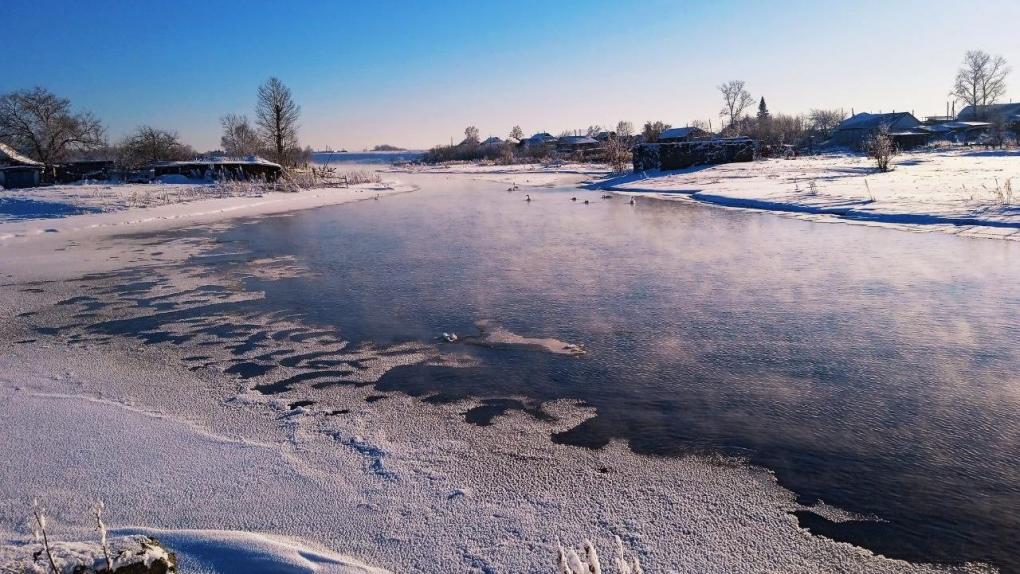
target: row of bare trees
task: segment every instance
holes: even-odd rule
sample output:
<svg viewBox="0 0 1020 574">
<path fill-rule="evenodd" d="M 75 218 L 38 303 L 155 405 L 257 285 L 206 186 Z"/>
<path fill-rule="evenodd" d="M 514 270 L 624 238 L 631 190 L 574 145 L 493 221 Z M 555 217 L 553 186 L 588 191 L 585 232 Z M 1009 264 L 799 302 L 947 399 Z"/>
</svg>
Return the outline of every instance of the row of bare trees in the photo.
<svg viewBox="0 0 1020 574">
<path fill-rule="evenodd" d="M 226 114 L 221 119 L 222 133 L 221 146 L 227 155 L 240 157 L 254 155 L 262 155 L 284 165 L 295 165 L 307 160 L 305 151 L 301 149 L 298 139 L 300 108 L 294 100 L 291 90 L 276 77 L 272 77 L 258 88 L 255 115 L 255 122 L 253 126 L 246 115 Z"/>
<path fill-rule="evenodd" d="M 18 90 L 0 95 L 0 141 L 49 167 L 75 158 L 102 157 L 116 160 L 125 167 L 132 168 L 159 161 L 185 160 L 195 157 L 195 150 L 182 142 L 176 131 L 146 125 L 140 126 L 117 143 L 109 144 L 104 126 L 92 113 L 73 109 L 70 100 L 56 95 L 41 86 L 32 89 Z M 250 124 L 247 117 L 229 114 L 222 118 L 223 135 L 221 143 L 226 153 L 237 156 L 264 155 L 285 165 L 295 165 L 305 158 L 306 153 L 298 144 L 298 122 L 301 108 L 295 103 L 291 91 L 278 79 L 274 77 L 258 88 L 255 127 Z"/>
</svg>

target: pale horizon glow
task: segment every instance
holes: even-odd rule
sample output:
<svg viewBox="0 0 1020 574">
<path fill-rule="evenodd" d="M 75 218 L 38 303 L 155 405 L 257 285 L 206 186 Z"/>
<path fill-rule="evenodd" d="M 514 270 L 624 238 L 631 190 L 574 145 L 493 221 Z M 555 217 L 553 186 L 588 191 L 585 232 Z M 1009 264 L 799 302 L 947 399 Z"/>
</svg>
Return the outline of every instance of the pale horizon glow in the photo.
<svg viewBox="0 0 1020 574">
<path fill-rule="evenodd" d="M 505 137 L 516 124 L 527 134 L 612 126 L 618 121 L 660 120 L 679 127 L 697 119 L 719 125 L 720 98 L 716 85 L 741 78 L 756 100 L 763 95 L 772 113 L 806 114 L 811 108 L 843 108 L 848 112 L 911 111 L 920 117 L 945 113 L 953 78 L 966 49 L 982 49 L 1020 66 L 1020 45 L 1014 37 L 1020 2 L 866 1 L 570 2 L 528 1 L 466 5 L 456 2 L 303 3 L 293 6 L 267 2 L 216 3 L 39 2 L 8 0 L 0 3 L 0 38 L 4 38 L 4 73 L 0 78 L 0 92 L 42 86 L 72 101 L 76 109 L 93 111 L 105 124 L 112 142 L 143 124 L 175 130 L 198 151 L 219 148 L 220 116 L 229 112 L 254 116 L 256 87 L 274 74 L 290 87 L 302 109 L 300 137 L 302 145 L 358 150 L 384 143 L 418 150 L 462 139 L 465 126 L 476 125 L 482 136 Z M 1020 97 L 1020 75 L 1014 70 L 1004 102 Z"/>
</svg>

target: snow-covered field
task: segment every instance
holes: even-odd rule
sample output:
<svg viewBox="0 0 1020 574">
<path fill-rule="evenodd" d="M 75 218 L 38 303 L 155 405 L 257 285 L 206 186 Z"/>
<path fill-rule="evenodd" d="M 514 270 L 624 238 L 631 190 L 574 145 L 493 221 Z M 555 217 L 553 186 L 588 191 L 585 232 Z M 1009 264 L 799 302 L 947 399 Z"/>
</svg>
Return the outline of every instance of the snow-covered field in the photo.
<svg viewBox="0 0 1020 574">
<path fill-rule="evenodd" d="M 267 396 L 255 390 L 259 378 L 242 380 L 224 371 L 238 356 L 219 339 L 198 339 L 191 343 L 143 345 L 131 337 L 90 336 L 81 321 L 99 320 L 95 313 L 132 318 L 155 312 L 132 297 L 123 277 L 85 274 L 131 268 L 146 282 L 135 296 L 175 302 L 179 309 L 208 308 L 202 319 L 214 326 L 249 323 L 280 336 L 278 352 L 298 357 L 307 352 L 343 355 L 347 342 L 283 335 L 316 330 L 290 317 L 219 317 L 213 309 L 223 301 L 260 298 L 241 287 L 242 276 L 287 277 L 287 262 L 250 261 L 240 276 L 213 277 L 180 263 L 215 247 L 196 235 L 176 234 L 154 241 L 124 234 L 188 226 L 224 226 L 224 219 L 367 198 L 353 188 L 258 198 L 234 197 L 69 217 L 58 221 L 0 223 L 0 338 L 6 349 L 0 356 L 0 448 L 0 538 L 24 543 L 31 538 L 26 519 L 34 497 L 42 498 L 51 513 L 51 535 L 67 541 L 95 536 L 90 507 L 103 500 L 113 534 L 152 534 L 178 553 L 185 572 L 371 572 L 361 561 L 398 572 L 550 572 L 561 542 L 574 547 L 590 537 L 608 560 L 618 535 L 627 553 L 640 559 L 647 572 L 921 572 L 978 571 L 969 567 L 940 568 L 886 559 L 852 546 L 809 534 L 789 512 L 803 507 L 767 471 L 729 460 L 692 457 L 677 459 L 639 456 L 618 442 L 596 451 L 552 443 L 550 434 L 573 427 L 593 413 L 572 401 L 543 405 L 555 420 L 540 421 L 516 410 L 496 418 L 493 426 L 465 426 L 464 412 L 480 403 L 433 404 L 397 393 L 369 403 L 372 387 L 339 386 L 317 396 L 314 406 L 294 402 L 304 397 L 291 391 Z M 437 351 L 428 347 L 357 350 L 358 357 L 374 356 L 383 368 L 364 371 L 369 383 L 403 360 L 421 361 Z M 89 311 L 81 296 L 105 297 L 112 304 L 106 311 Z M 530 177 L 525 171 L 479 177 Z M 815 509 L 836 516 L 838 508 Z M 46 226 L 57 232 L 31 231 Z"/>
<path fill-rule="evenodd" d="M 873 160 L 857 155 L 824 155 L 699 167 L 671 172 L 648 172 L 607 179 L 597 184 L 598 188 L 664 199 L 696 201 L 725 206 L 778 211 L 820 221 L 844 221 L 893 226 L 912 231 L 939 231 L 965 235 L 1020 240 L 1020 151 L 989 151 L 975 149 L 968 151 L 918 152 L 898 155 L 893 160 L 894 170 L 887 173 L 876 173 Z"/>
</svg>

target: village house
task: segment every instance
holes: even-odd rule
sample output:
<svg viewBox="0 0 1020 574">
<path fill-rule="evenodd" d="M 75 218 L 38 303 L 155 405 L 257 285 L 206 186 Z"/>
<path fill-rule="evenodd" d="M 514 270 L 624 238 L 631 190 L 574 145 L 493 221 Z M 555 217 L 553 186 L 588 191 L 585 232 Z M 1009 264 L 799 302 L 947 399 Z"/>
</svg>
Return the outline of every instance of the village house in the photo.
<svg viewBox="0 0 1020 574">
<path fill-rule="evenodd" d="M 0 188 L 12 189 L 38 186 L 42 178 L 44 164 L 31 159 L 21 154 L 6 144 L 0 143 Z"/>
<path fill-rule="evenodd" d="M 492 136 L 482 141 L 480 145 L 485 146 L 497 146 L 502 144 L 505 142 L 500 137 Z"/>
<path fill-rule="evenodd" d="M 278 180 L 283 170 L 280 165 L 256 156 L 250 156 L 243 158 L 233 158 L 217 157 L 203 158 L 187 161 L 165 162 L 154 164 L 152 168 L 155 178 L 167 175 L 182 175 L 190 179 L 199 179 L 210 180 L 217 179 L 240 180 L 250 180 L 259 179 L 271 182 Z"/>
<path fill-rule="evenodd" d="M 693 141 L 703 139 L 711 138 L 712 134 L 702 129 L 695 127 L 679 127 L 677 128 L 671 128 L 664 131 L 658 136 L 657 141 L 661 143 L 672 143 Z"/>
<path fill-rule="evenodd" d="M 993 104 L 981 106 L 968 106 L 962 109 L 955 120 L 963 122 L 970 121 L 1001 122 L 1009 126 L 1020 124 L 1020 103 L 1007 103 L 1005 104 Z"/>
<path fill-rule="evenodd" d="M 926 144 L 931 134 L 924 130 L 920 121 L 909 112 L 898 112 L 874 114 L 863 112 L 855 115 L 843 121 L 833 133 L 830 143 L 860 149 L 884 127 L 889 130 L 889 134 L 897 146 L 905 149 Z"/>
</svg>

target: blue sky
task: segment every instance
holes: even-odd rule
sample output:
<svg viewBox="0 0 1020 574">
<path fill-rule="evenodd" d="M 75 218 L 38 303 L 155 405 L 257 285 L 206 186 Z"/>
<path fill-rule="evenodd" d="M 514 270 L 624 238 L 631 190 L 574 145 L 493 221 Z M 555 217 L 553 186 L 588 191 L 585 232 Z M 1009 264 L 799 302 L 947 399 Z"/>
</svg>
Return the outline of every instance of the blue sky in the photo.
<svg viewBox="0 0 1020 574">
<path fill-rule="evenodd" d="M 77 108 L 92 110 L 105 122 L 114 141 L 141 123 L 175 130 L 198 150 L 218 147 L 220 115 L 231 112 L 253 114 L 256 87 L 273 74 L 290 86 L 302 108 L 302 144 L 360 149 L 380 142 L 419 148 L 460 138 L 465 125 L 476 125 L 483 135 L 504 135 L 517 123 L 528 133 L 580 128 L 625 119 L 637 124 L 656 118 L 680 126 L 696 118 L 717 122 L 720 103 L 716 84 L 742 78 L 755 97 L 765 96 L 771 110 L 797 114 L 819 106 L 861 111 L 914 110 L 917 115 L 942 113 L 957 65 L 966 49 L 985 49 L 1020 65 L 1020 43 L 1015 38 L 1020 2 L 876 1 L 677 1 L 313 2 L 154 2 L 0 0 L 0 92 L 40 85 L 71 99 Z M 1020 98 L 1020 73 L 1013 73 L 1009 97 Z"/>
</svg>

